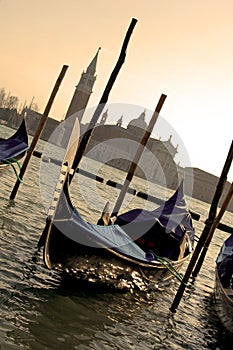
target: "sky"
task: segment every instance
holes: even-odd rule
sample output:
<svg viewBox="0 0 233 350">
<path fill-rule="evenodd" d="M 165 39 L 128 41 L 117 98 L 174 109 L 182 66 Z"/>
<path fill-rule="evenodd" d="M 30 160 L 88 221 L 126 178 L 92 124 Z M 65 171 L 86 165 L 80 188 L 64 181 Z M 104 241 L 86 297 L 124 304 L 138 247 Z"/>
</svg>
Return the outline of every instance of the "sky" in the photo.
<svg viewBox="0 0 233 350">
<path fill-rule="evenodd" d="M 110 0 L 65 0 L 0 0 L 1 66 L 0 87 L 28 103 L 34 98 L 42 114 L 59 73 L 65 63 L 69 67 L 60 87 L 49 117 L 62 120 L 66 112 L 81 74 L 85 70 L 100 46 L 97 68 L 97 77 L 88 107 L 92 108 L 98 104 L 111 73 L 117 61 L 124 38 L 132 18 L 136 18 L 137 22 L 128 46 L 126 59 L 109 96 L 109 103 L 136 105 L 149 110 L 153 111 L 162 93 L 168 95 L 160 114 L 180 138 L 173 137 L 174 146 L 182 140 L 190 160 L 190 165 L 220 177 L 232 141 L 233 95 L 233 0 L 227 0 Z M 233 171 L 232 166 L 227 180 L 233 181 Z M 171 133 L 169 129 L 166 138 Z"/>
</svg>

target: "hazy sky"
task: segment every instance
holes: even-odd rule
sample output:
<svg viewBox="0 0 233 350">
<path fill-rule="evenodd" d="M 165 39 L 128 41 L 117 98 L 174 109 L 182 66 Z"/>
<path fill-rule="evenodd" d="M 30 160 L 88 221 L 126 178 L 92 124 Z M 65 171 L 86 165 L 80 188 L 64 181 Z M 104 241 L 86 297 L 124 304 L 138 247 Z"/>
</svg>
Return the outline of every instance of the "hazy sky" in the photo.
<svg viewBox="0 0 233 350">
<path fill-rule="evenodd" d="M 172 126 L 183 141 L 191 161 L 191 165 L 220 176 L 232 140 L 233 96 L 233 0 L 227 0 L 101 0 L 96 1 L 66 0 L 0 0 L 1 66 L 1 76 L 0 85 L 13 95 L 18 96 L 23 103 L 25 99 L 29 103 L 34 96 L 42 113 L 63 64 L 70 65 L 57 96 L 50 116 L 60 119 L 65 114 L 82 71 L 86 69 L 100 45 L 101 49 L 97 67 L 97 78 L 92 96 L 89 101 L 89 107 L 95 106 L 99 101 L 106 84 L 118 58 L 123 40 L 132 18 L 137 18 L 137 23 L 129 43 L 126 60 L 109 97 L 109 103 L 124 103 L 141 106 L 147 109 L 154 110 L 161 93 L 167 94 L 167 98 L 160 115 Z M 233 181 L 232 168 L 228 180 Z M 174 144 L 178 143 L 174 135 Z"/>
</svg>

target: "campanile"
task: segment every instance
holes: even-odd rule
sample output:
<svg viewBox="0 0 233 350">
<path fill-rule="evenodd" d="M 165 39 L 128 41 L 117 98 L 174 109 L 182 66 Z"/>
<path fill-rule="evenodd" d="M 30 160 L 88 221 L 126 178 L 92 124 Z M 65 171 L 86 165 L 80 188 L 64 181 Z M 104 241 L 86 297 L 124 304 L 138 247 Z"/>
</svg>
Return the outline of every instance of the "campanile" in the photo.
<svg viewBox="0 0 233 350">
<path fill-rule="evenodd" d="M 96 78 L 96 70 L 98 55 L 100 48 L 99 48 L 96 54 L 86 70 L 82 74 L 79 82 L 75 89 L 75 91 L 67 111 L 65 118 L 66 119 L 70 116 L 78 112 L 78 116 L 79 122 L 81 122 L 84 112 L 85 109 L 89 100 Z"/>
</svg>

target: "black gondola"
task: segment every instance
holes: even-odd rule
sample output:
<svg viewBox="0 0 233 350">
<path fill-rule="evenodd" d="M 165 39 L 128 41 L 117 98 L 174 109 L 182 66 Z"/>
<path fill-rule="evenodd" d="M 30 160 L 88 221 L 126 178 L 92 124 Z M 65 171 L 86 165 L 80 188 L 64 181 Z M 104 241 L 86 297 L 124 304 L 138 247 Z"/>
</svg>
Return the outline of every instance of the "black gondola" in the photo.
<svg viewBox="0 0 233 350">
<path fill-rule="evenodd" d="M 80 282 L 85 282 L 96 286 L 102 285 L 116 289 L 146 288 L 150 285 L 155 286 L 170 279 L 175 275 L 181 277 L 178 272 L 191 253 L 194 239 L 194 231 L 190 214 L 187 210 L 181 185 L 172 197 L 162 206 L 150 213 L 141 211 L 135 218 L 125 225 L 114 224 L 106 226 L 87 223 L 72 204 L 69 193 L 69 174 L 70 170 L 68 162 L 64 162 L 61 171 L 59 181 L 57 185 L 45 228 L 38 246 L 44 246 L 43 253 L 45 265 L 50 269 L 60 268 L 67 278 Z M 127 214 L 119 216 L 118 220 L 126 218 Z"/>
<path fill-rule="evenodd" d="M 221 248 L 216 260 L 215 277 L 214 297 L 215 301 L 215 305 L 217 313 L 221 321 L 224 326 L 228 331 L 233 332 L 233 234 L 231 234 L 225 241 Z"/>
<path fill-rule="evenodd" d="M 0 169 L 3 168 L 8 165 L 16 162 L 22 158 L 25 154 L 29 147 L 28 142 L 28 136 L 25 123 L 25 120 L 23 119 L 17 131 L 10 137 L 6 139 L 0 139 Z"/>
</svg>

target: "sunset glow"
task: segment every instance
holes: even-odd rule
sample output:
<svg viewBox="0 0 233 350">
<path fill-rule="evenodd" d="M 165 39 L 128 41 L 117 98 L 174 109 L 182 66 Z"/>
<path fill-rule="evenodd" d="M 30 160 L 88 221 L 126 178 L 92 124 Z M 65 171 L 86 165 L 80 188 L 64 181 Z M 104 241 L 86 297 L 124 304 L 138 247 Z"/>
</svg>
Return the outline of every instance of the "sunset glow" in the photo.
<svg viewBox="0 0 233 350">
<path fill-rule="evenodd" d="M 233 97 L 233 50 L 232 46 L 233 30 L 232 20 L 233 6 L 232 0 L 167 0 L 159 1 L 149 0 L 143 1 L 135 0 L 101 1 L 57 0 L 0 0 L 1 60 L 1 87 L 29 104 L 34 96 L 42 113 L 55 82 L 63 65 L 68 64 L 69 68 L 57 96 L 50 116 L 57 119 L 62 119 L 66 112 L 74 91 L 82 73 L 87 67 L 101 45 L 97 67 L 97 78 L 88 107 L 92 107 L 97 105 L 111 73 L 117 61 L 123 40 L 132 18 L 137 18 L 137 23 L 129 43 L 126 60 L 116 81 L 109 98 L 109 103 L 124 103 L 138 105 L 153 111 L 161 94 L 166 93 L 167 97 L 161 115 L 176 131 L 184 143 L 191 160 L 192 166 L 202 169 L 215 175 L 220 176 L 232 139 Z M 230 171 L 229 180 L 233 180 L 233 170 Z"/>
</svg>

